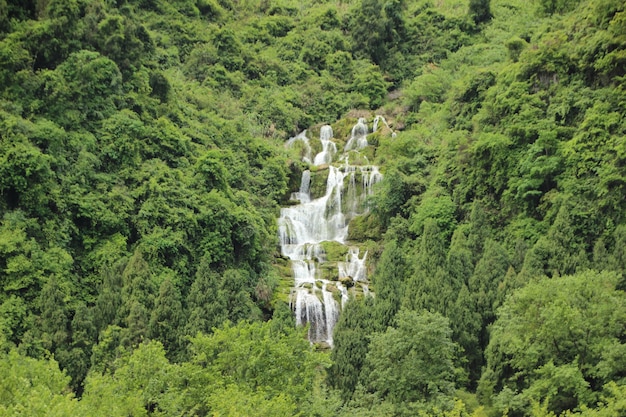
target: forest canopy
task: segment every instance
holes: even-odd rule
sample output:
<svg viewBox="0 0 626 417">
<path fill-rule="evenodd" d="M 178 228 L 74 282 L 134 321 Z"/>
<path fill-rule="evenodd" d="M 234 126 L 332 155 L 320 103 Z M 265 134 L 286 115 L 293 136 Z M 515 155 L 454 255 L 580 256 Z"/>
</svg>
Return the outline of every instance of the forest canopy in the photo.
<svg viewBox="0 0 626 417">
<path fill-rule="evenodd" d="M 0 0 L 0 381 L 0 414 L 15 415 L 450 416 L 612 416 L 626 413 L 626 12 L 622 0 L 442 0 L 302 0 Z M 340 138 L 362 117 L 371 125 L 376 114 L 385 116 L 390 131 L 372 133 L 368 156 L 384 176 L 367 201 L 368 214 L 350 221 L 349 238 L 367 247 L 370 287 L 375 296 L 350 299 L 334 330 L 332 350 L 308 342 L 285 298 L 291 277 L 278 248 L 277 218 L 308 167 L 284 141 L 302 131 L 329 124 Z"/>
</svg>

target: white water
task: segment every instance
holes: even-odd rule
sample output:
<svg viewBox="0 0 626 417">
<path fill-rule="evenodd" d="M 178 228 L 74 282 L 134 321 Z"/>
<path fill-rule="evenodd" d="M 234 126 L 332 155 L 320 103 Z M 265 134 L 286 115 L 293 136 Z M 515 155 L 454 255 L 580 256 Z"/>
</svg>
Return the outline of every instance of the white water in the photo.
<svg viewBox="0 0 626 417">
<path fill-rule="evenodd" d="M 322 144 L 322 152 L 316 155 L 314 161 L 314 165 L 319 166 L 319 165 L 328 164 L 332 161 L 332 157 L 337 153 L 336 143 L 332 142 L 333 132 L 330 126 L 324 125 L 326 126 L 322 126 L 320 133 L 320 140 Z"/>
<path fill-rule="evenodd" d="M 367 139 L 368 129 L 365 118 L 359 118 L 357 124 L 353 127 L 350 138 L 345 147 L 344 151 L 355 150 L 360 150 L 364 148 L 368 145 Z"/>
<path fill-rule="evenodd" d="M 312 157 L 312 149 L 305 131 L 289 140 L 286 146 L 291 146 L 298 141 L 304 142 L 303 161 L 316 166 L 327 166 L 326 190 L 323 196 L 313 199 L 310 194 L 311 174 L 309 170 L 304 171 L 299 190 L 291 194 L 291 198 L 300 203 L 283 209 L 278 221 L 281 253 L 291 260 L 294 281 L 291 304 L 296 316 L 296 325 L 309 324 L 309 341 L 314 342 L 325 342 L 332 346 L 332 333 L 341 309 L 349 298 L 348 286 L 358 281 L 367 295 L 366 253 L 360 256 L 358 248 L 350 246 L 345 261 L 337 263 L 337 276 L 331 279 L 323 278 L 319 267 L 327 261 L 321 243 L 327 241 L 334 241 L 345 244 L 350 219 L 365 212 L 364 202 L 367 195 L 371 194 L 373 185 L 381 180 L 382 176 L 375 166 L 350 166 L 347 161 L 339 166 L 330 165 L 337 153 L 337 146 L 333 139 L 331 126 L 323 126 L 320 132 L 321 152 Z M 365 119 L 359 119 L 344 150 L 363 149 L 367 144 L 368 128 Z M 357 182 L 357 172 L 363 178 Z M 315 174 L 321 175 L 323 169 Z"/>
</svg>

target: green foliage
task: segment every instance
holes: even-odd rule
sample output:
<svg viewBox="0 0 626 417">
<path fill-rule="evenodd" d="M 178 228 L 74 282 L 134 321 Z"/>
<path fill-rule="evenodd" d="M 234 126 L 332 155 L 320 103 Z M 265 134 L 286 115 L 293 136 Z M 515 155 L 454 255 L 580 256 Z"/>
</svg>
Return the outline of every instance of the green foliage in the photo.
<svg viewBox="0 0 626 417">
<path fill-rule="evenodd" d="M 181 335 L 180 328 L 183 324 L 184 316 L 182 305 L 182 301 L 180 293 L 169 278 L 166 278 L 161 285 L 159 290 L 159 294 L 155 301 L 155 306 L 151 313 L 149 325 L 149 334 L 151 339 L 158 340 L 162 343 L 167 352 L 173 357 L 181 354 L 180 341 Z"/>
<path fill-rule="evenodd" d="M 366 389 L 395 404 L 401 404 L 409 410 L 416 406 L 416 403 L 430 403 L 451 409 L 450 401 L 454 391 L 456 372 L 454 361 L 457 346 L 451 341 L 451 331 L 447 320 L 439 315 L 426 312 L 420 313 L 401 310 L 397 316 L 397 326 L 388 328 L 384 333 L 375 334 L 372 338 L 369 351 L 366 358 L 364 384 Z"/>
<path fill-rule="evenodd" d="M 187 298 L 187 304 L 189 311 L 189 316 L 185 330 L 187 335 L 194 335 L 198 332 L 210 333 L 214 327 L 218 327 L 228 320 L 235 322 L 244 319 L 256 318 L 259 313 L 252 301 L 251 295 L 254 288 L 249 273 L 241 270 L 229 269 L 221 275 L 211 270 L 209 265 L 204 260 L 200 266 Z"/>
<path fill-rule="evenodd" d="M 469 0 L 469 9 L 468 13 L 471 19 L 477 24 L 483 23 L 487 21 L 492 18 L 490 7 L 490 0 Z"/>
<path fill-rule="evenodd" d="M 352 300 L 342 312 L 334 331 L 334 347 L 331 353 L 332 366 L 329 370 L 328 381 L 331 386 L 338 390 L 343 401 L 347 402 L 351 399 L 359 381 L 360 375 L 363 368 L 370 341 L 367 333 L 371 331 L 372 324 L 371 312 L 372 300 L 367 298 L 360 301 Z"/>
<path fill-rule="evenodd" d="M 111 60 L 96 52 L 86 51 L 81 51 L 73 54 L 56 69 L 43 74 L 43 84 L 42 89 L 45 94 L 42 98 L 43 104 L 42 113 L 58 122 L 61 126 L 69 127 L 79 123 L 103 119 L 113 114 L 117 107 L 116 99 L 121 90 L 122 77 L 117 65 Z"/>
<path fill-rule="evenodd" d="M 418 111 L 422 102 L 443 102 L 446 92 L 450 86 L 450 78 L 448 73 L 444 70 L 431 64 L 424 69 L 422 74 L 414 79 L 411 83 L 405 90 L 405 98 L 412 111 Z"/>
<path fill-rule="evenodd" d="M 310 361 L 320 360 L 311 351 L 307 341 L 298 333 L 293 331 L 286 335 L 277 332 L 271 328 L 270 323 L 257 323 L 232 326 L 227 324 L 221 329 L 216 329 L 213 336 L 198 336 L 192 339 L 192 361 L 200 365 L 208 366 L 228 382 L 239 384 L 253 391 L 262 391 L 271 396 L 287 395 L 293 398 L 304 398 L 307 394 L 306 390 L 313 383 L 315 368 L 310 366 Z M 281 363 L 280 368 L 267 365 L 272 363 Z"/>
<path fill-rule="evenodd" d="M 525 40 L 518 37 L 513 37 L 506 42 L 506 46 L 508 51 L 509 58 L 514 62 L 517 62 L 522 51 L 527 45 L 527 43 Z"/>
<path fill-rule="evenodd" d="M 411 217 L 412 223 L 409 230 L 417 235 L 421 235 L 425 226 L 427 219 L 433 220 L 447 239 L 456 225 L 456 207 L 451 198 L 445 194 L 443 190 L 432 187 L 424 196 L 416 211 Z"/>
<path fill-rule="evenodd" d="M 626 405 L 624 402 L 624 391 L 626 390 L 626 386 L 616 384 L 615 382 L 611 382 L 605 386 L 605 393 L 601 398 L 598 409 L 585 407 L 581 407 L 582 411 L 577 413 L 571 412 L 566 412 L 565 416 L 576 416 L 599 417 L 618 415 L 626 410 Z"/>
<path fill-rule="evenodd" d="M 445 314 L 456 292 L 457 283 L 448 281 L 445 270 L 445 236 L 439 228 L 435 220 L 428 218 L 425 222 L 416 252 L 413 257 L 413 263 L 412 274 L 407 283 L 402 301 L 402 305 L 412 310 L 417 311 L 428 309 Z"/>
<path fill-rule="evenodd" d="M 404 25 L 403 21 L 402 12 L 404 1 L 398 0 L 386 3 L 376 0 L 363 0 L 356 5 L 350 17 L 350 27 L 355 47 L 355 51 L 365 54 L 371 58 L 374 63 L 379 64 L 387 57 L 388 49 L 393 46 L 398 41 L 398 37 L 402 34 Z"/>
<path fill-rule="evenodd" d="M 419 2 L 365 0 L 348 2 L 219 0 L 33 1 L 0 0 L 0 330 L 2 381 L 7 381 L 2 413 L 37 415 L 426 415 L 464 416 L 483 412 L 465 397 L 455 403 L 449 387 L 455 382 L 473 392 L 481 376 L 484 348 L 491 342 L 479 392 L 481 400 L 511 414 L 617 415 L 623 412 L 623 337 L 605 316 L 621 312 L 617 288 L 624 289 L 626 199 L 624 90 L 626 33 L 623 1 L 540 0 L 533 2 L 470 0 Z M 293 332 L 290 308 L 274 299 L 277 212 L 299 174 L 282 140 L 309 126 L 329 122 L 342 139 L 365 107 L 384 114 L 396 135 L 374 135 L 367 157 L 380 166 L 385 178 L 369 199 L 370 215 L 350 222 L 350 239 L 383 241 L 368 243 L 371 288 L 377 296 L 348 303 L 336 328 L 330 366 L 324 354 L 313 353 L 300 332 Z M 451 339 L 463 349 L 458 364 L 418 357 L 429 352 L 408 327 L 439 331 L 426 345 L 457 353 Z M 428 366 L 441 363 L 446 377 L 424 396 L 426 382 L 442 380 Z M 497 307 L 503 312 L 520 310 L 493 323 Z M 588 267 L 615 272 L 615 277 L 585 271 Z M 533 310 L 547 316 L 529 327 Z M 225 321 L 255 321 L 221 327 Z"/>
<path fill-rule="evenodd" d="M 22 140 L 15 142 L 3 141 L 2 157 L 0 161 L 0 174 L 2 178 L 0 185 L 0 192 L 4 197 L 6 209 L 15 209 L 22 206 L 26 211 L 37 213 L 49 202 L 49 196 L 46 196 L 45 190 L 50 186 L 52 158 L 44 154 L 36 147 Z"/>
<path fill-rule="evenodd" d="M 47 416 L 51 415 L 70 416 L 79 413 L 77 403 L 68 389 L 69 377 L 62 373 L 54 360 L 40 360 L 22 356 L 15 350 L 11 350 L 7 353 L 3 352 L 0 356 L 0 372 L 3 382 L 3 387 L 0 391 L 0 414 L 10 416 L 26 415 L 33 416 Z"/>
<path fill-rule="evenodd" d="M 392 324 L 395 315 L 400 307 L 400 302 L 405 291 L 406 281 L 409 275 L 411 268 L 406 257 L 403 249 L 399 244 L 397 240 L 394 239 L 385 243 L 384 249 L 377 264 L 376 270 L 372 278 L 372 282 L 376 293 L 378 297 L 375 302 L 376 315 L 376 319 L 380 321 L 380 327 L 384 328 Z"/>
<path fill-rule="evenodd" d="M 493 402 L 501 409 L 508 408 L 519 412 L 528 407 L 531 401 L 546 401 L 549 410 L 559 412 L 585 405 L 589 406 L 595 404 L 597 392 L 623 370 L 621 365 L 614 361 L 624 348 L 621 340 L 623 333 L 622 323 L 626 314 L 624 293 L 615 289 L 617 275 L 610 273 L 589 271 L 575 275 L 534 281 L 513 294 L 504 304 L 492 329 L 492 338 L 487 351 L 487 370 L 481 380 L 481 392 L 485 395 L 494 395 Z"/>
<path fill-rule="evenodd" d="M 575 6 L 580 2 L 577 0 L 539 0 L 538 4 L 542 12 L 547 14 L 558 13 L 562 13 L 570 11 L 575 8 Z"/>
</svg>

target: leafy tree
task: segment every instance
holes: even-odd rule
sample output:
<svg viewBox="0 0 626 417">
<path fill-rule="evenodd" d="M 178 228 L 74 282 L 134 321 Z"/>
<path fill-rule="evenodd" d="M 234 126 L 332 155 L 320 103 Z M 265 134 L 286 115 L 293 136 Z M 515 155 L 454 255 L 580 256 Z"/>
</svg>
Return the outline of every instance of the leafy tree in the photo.
<svg viewBox="0 0 626 417">
<path fill-rule="evenodd" d="M 99 332 L 98 342 L 92 349 L 91 363 L 92 363 L 91 369 L 95 372 L 104 373 L 105 371 L 109 371 L 115 368 L 115 360 L 121 356 L 126 351 L 122 343 L 127 331 L 118 325 L 111 325 Z"/>
<path fill-rule="evenodd" d="M 117 108 L 116 100 L 121 90 L 122 77 L 117 65 L 111 60 L 96 52 L 88 51 L 79 51 L 69 56 L 67 60 L 53 71 L 47 74 L 43 90 L 47 92 L 41 98 L 46 105 L 42 110 L 60 125 L 66 127 L 70 127 L 78 123 L 102 119 L 113 114 Z"/>
<path fill-rule="evenodd" d="M 613 233 L 613 238 L 614 244 L 612 253 L 609 259 L 609 268 L 618 271 L 623 271 L 626 267 L 626 225 L 619 225 Z"/>
<path fill-rule="evenodd" d="M 124 323 L 127 327 L 123 333 L 124 338 L 122 340 L 122 344 L 128 347 L 132 347 L 136 346 L 148 338 L 149 332 L 149 324 L 150 314 L 146 306 L 136 299 L 131 299 L 129 309 L 128 316 L 125 317 Z"/>
<path fill-rule="evenodd" d="M 125 262 L 119 261 L 112 265 L 104 267 L 101 273 L 102 279 L 101 283 L 95 303 L 94 310 L 94 323 L 98 332 L 103 331 L 109 324 L 119 324 L 116 318 L 122 305 L 122 301 L 123 271 L 126 265 Z"/>
<path fill-rule="evenodd" d="M 364 387 L 369 391 L 396 404 L 402 404 L 406 407 L 416 403 L 432 403 L 451 408 L 451 399 L 454 393 L 457 370 L 454 364 L 457 348 L 451 339 L 451 331 L 447 320 L 438 314 L 426 312 L 419 313 L 414 311 L 401 310 L 397 316 L 397 326 L 388 328 L 385 332 L 376 334 L 372 338 L 364 369 L 366 373 L 363 380 Z"/>
<path fill-rule="evenodd" d="M 78 395 L 82 394 L 83 382 L 91 366 L 91 360 L 92 348 L 97 339 L 97 335 L 96 328 L 94 324 L 92 311 L 88 307 L 81 303 L 77 307 L 71 322 L 71 330 L 72 340 L 70 345 L 71 347 L 67 355 L 66 364 L 67 373 L 71 378 L 71 385 L 73 389 Z"/>
<path fill-rule="evenodd" d="M 50 166 L 52 161 L 51 157 L 42 153 L 38 148 L 25 141 L 10 141 L 6 140 L 0 146 L 3 155 L 0 159 L 0 190 L 3 206 L 9 209 L 22 208 L 28 212 L 37 213 L 50 201 L 46 193 L 52 186 L 51 182 L 52 174 Z"/>
<path fill-rule="evenodd" d="M 24 299 L 17 296 L 13 295 L 5 298 L 0 306 L 0 336 L 0 346 L 8 345 L 12 344 L 17 345 L 22 338 L 27 327 L 27 316 L 28 306 Z"/>
<path fill-rule="evenodd" d="M 57 277 L 52 276 L 42 289 L 40 297 L 42 339 L 46 348 L 53 353 L 60 348 L 65 348 L 69 339 L 69 320 L 66 302 L 66 294 Z"/>
<path fill-rule="evenodd" d="M 149 324 L 149 337 L 160 341 L 168 353 L 172 357 L 177 357 L 182 353 L 180 343 L 181 334 L 180 329 L 184 318 L 180 292 L 168 277 L 161 284 L 159 294 L 155 301 L 155 306 L 151 313 Z"/>
<path fill-rule="evenodd" d="M 404 0 L 395 0 L 384 3 L 378 0 L 362 0 L 354 10 L 350 17 L 350 32 L 353 38 L 356 53 L 366 53 L 376 65 L 381 65 L 388 55 L 388 50 L 394 46 L 400 40 L 404 30 L 404 23 L 402 11 L 404 4 Z"/>
<path fill-rule="evenodd" d="M 197 176 L 201 184 L 208 189 L 216 189 L 225 192 L 228 190 L 228 173 L 222 161 L 221 153 L 216 150 L 210 150 L 198 159 L 196 168 Z"/>
<path fill-rule="evenodd" d="M 361 94 L 369 100 L 367 104 L 370 109 L 375 109 L 381 106 L 387 93 L 388 84 L 377 66 L 373 65 L 366 65 L 365 67 L 361 68 L 357 71 L 353 81 L 352 87 L 353 91 Z"/>
<path fill-rule="evenodd" d="M 66 416 L 76 415 L 79 411 L 76 401 L 68 389 L 69 377 L 59 370 L 58 364 L 53 359 L 35 359 L 20 355 L 16 350 L 11 350 L 7 353 L 3 352 L 0 355 L 0 375 L 3 381 L 3 388 L 0 392 L 0 411 L 3 415 L 14 416 L 26 414 L 30 416 L 47 416 L 51 415 Z"/>
<path fill-rule="evenodd" d="M 170 365 L 167 361 L 163 347 L 157 341 L 142 344 L 130 355 L 122 356 L 114 360 L 115 376 L 109 373 L 91 372 L 85 382 L 85 389 L 80 404 L 85 414 L 117 416 L 147 416 L 149 411 L 158 411 L 158 401 L 168 383 L 176 380 L 168 376 Z"/>
<path fill-rule="evenodd" d="M 624 402 L 626 391 L 626 386 L 617 384 L 614 382 L 610 382 L 605 386 L 604 393 L 602 396 L 597 408 L 581 407 L 581 412 L 566 412 L 564 416 L 571 417 L 575 416 L 590 417 L 608 417 L 618 415 L 626 410 L 626 403 Z"/>
<path fill-rule="evenodd" d="M 411 188 L 405 175 L 397 170 L 392 168 L 386 174 L 379 188 L 379 191 L 373 196 L 370 203 L 372 211 L 380 220 L 383 225 L 388 226 L 392 218 L 401 213 L 403 205 L 405 204 L 411 194 Z"/>
<path fill-rule="evenodd" d="M 358 384 L 370 342 L 369 337 L 372 327 L 371 309 L 373 301 L 369 299 L 359 301 L 355 300 L 345 306 L 334 329 L 333 341 L 334 345 L 331 355 L 332 364 L 328 373 L 328 384 L 339 390 L 343 402 L 349 402 Z"/>
<path fill-rule="evenodd" d="M 153 275 L 149 265 L 144 258 L 141 250 L 136 250 L 131 258 L 126 265 L 123 271 L 122 304 L 117 316 L 126 321 L 128 325 L 136 319 L 145 323 L 140 325 L 141 328 L 147 328 L 147 312 L 153 308 L 155 296 L 155 285 L 153 281 Z"/>
<path fill-rule="evenodd" d="M 277 400 L 275 406 L 289 407 L 290 401 L 301 400 L 309 397 L 316 377 L 316 367 L 327 365 L 322 356 L 313 352 L 308 342 L 303 338 L 300 330 L 291 330 L 286 333 L 278 332 L 272 328 L 271 322 L 265 323 L 256 322 L 252 323 L 242 322 L 234 327 L 228 323 L 216 330 L 212 336 L 199 335 L 191 340 L 192 364 L 204 367 L 222 380 L 225 388 L 234 385 L 245 392 L 264 393 L 265 398 Z M 219 398 L 226 398 L 220 393 Z M 277 362 L 281 366 L 274 366 Z"/>
<path fill-rule="evenodd" d="M 495 241 L 488 239 L 485 243 L 484 253 L 482 257 L 476 265 L 474 272 L 469 281 L 469 289 L 476 299 L 476 306 L 480 315 L 483 317 L 483 326 L 484 328 L 495 319 L 495 312 L 498 306 L 502 303 L 503 299 L 498 293 L 498 287 L 502 285 L 510 265 L 508 254 L 502 246 Z"/>
<path fill-rule="evenodd" d="M 481 380 L 479 388 L 482 395 L 491 396 L 494 403 L 502 409 L 507 408 L 516 414 L 528 412 L 531 401 L 546 402 L 548 409 L 557 413 L 585 405 L 590 406 L 596 403 L 597 395 L 606 383 L 620 378 L 624 371 L 623 361 L 616 359 L 624 353 L 622 322 L 626 314 L 624 292 L 615 289 L 618 278 L 614 273 L 587 271 L 579 274 L 549 279 L 539 279 L 518 290 L 504 304 L 492 329 L 491 341 L 487 350 L 487 369 Z"/>
<path fill-rule="evenodd" d="M 481 335 L 482 319 L 476 304 L 477 300 L 470 292 L 468 286 L 474 270 L 474 266 L 472 262 L 472 254 L 464 228 L 459 227 L 454 232 L 446 260 L 446 270 L 449 280 L 454 286 L 456 297 L 447 310 L 445 317 L 449 318 L 452 331 L 452 338 L 463 350 L 467 360 L 464 364 L 469 376 L 469 382 L 472 387 L 480 376 L 482 361 L 482 351 L 479 341 Z"/>
<path fill-rule="evenodd" d="M 268 399 L 266 395 L 262 393 L 250 392 L 235 385 L 231 385 L 212 394 L 208 401 L 210 409 L 217 415 L 232 416 L 246 415 L 247 416 L 269 416 L 277 417 L 296 414 L 298 408 L 294 399 L 282 394 Z"/>
<path fill-rule="evenodd" d="M 405 252 L 396 239 L 385 243 L 385 247 L 378 262 L 372 281 L 376 293 L 375 306 L 375 320 L 380 322 L 379 328 L 385 328 L 391 324 L 395 316 L 401 305 L 402 296 L 405 291 L 406 282 L 410 269 Z"/>
<path fill-rule="evenodd" d="M 191 287 L 187 300 L 187 305 L 189 310 L 186 331 L 190 335 L 194 335 L 198 332 L 210 333 L 214 327 L 218 327 L 228 320 L 235 322 L 241 320 L 253 318 L 257 313 L 257 309 L 252 302 L 251 293 L 253 289 L 249 274 L 242 270 L 230 269 L 221 274 L 213 270 L 209 265 L 206 258 L 204 258 L 196 274 L 196 278 Z"/>
<path fill-rule="evenodd" d="M 145 130 L 143 124 L 135 113 L 129 110 L 124 109 L 114 114 L 109 118 L 103 121 L 99 139 L 101 149 L 102 161 L 107 170 L 116 171 L 124 168 L 128 169 L 132 169 L 137 167 L 142 159 L 142 144 Z"/>
<path fill-rule="evenodd" d="M 469 11 L 468 13 L 471 19 L 477 24 L 484 23 L 488 21 L 492 18 L 490 7 L 490 0 L 470 0 L 469 5 Z"/>
<path fill-rule="evenodd" d="M 206 333 L 211 333 L 213 327 L 217 327 L 227 319 L 225 308 L 221 299 L 217 298 L 218 292 L 218 277 L 216 273 L 210 270 L 209 266 L 204 259 L 199 268 L 194 281 L 187 297 L 187 306 L 189 310 L 185 331 L 189 335 L 194 335 L 199 332 Z"/>
<path fill-rule="evenodd" d="M 454 301 L 459 284 L 449 280 L 450 276 L 446 274 L 445 266 L 446 254 L 446 241 L 435 219 L 429 218 L 425 220 L 423 232 L 419 242 L 412 275 L 406 285 L 402 305 L 406 308 L 418 311 L 425 309 L 438 312 L 443 315 L 447 314 L 449 307 Z"/>
<path fill-rule="evenodd" d="M 541 11 L 548 14 L 557 13 L 563 13 L 573 10 L 578 3 L 578 0 L 540 0 L 539 4 Z"/>
<path fill-rule="evenodd" d="M 424 198 L 411 216 L 412 223 L 410 227 L 412 232 L 418 235 L 422 234 L 427 219 L 431 219 L 435 221 L 440 232 L 447 241 L 456 224 L 456 207 L 451 198 L 442 191 L 436 187 L 430 187 L 429 192 L 422 197 Z"/>
</svg>

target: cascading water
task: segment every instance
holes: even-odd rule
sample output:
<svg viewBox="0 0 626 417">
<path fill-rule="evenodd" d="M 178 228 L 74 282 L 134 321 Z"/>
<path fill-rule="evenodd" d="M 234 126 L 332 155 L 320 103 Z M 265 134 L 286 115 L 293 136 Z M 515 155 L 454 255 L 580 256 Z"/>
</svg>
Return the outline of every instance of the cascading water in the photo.
<svg viewBox="0 0 626 417">
<path fill-rule="evenodd" d="M 319 166 L 319 165 L 328 164 L 332 161 L 332 158 L 337 152 L 336 144 L 332 140 L 333 132 L 330 126 L 325 125 L 321 127 L 320 134 L 320 141 L 322 144 L 322 152 L 316 155 L 314 161 L 314 165 Z"/>
<path fill-rule="evenodd" d="M 358 247 L 349 247 L 344 261 L 337 262 L 335 277 L 322 276 L 321 266 L 328 264 L 323 246 L 325 242 L 337 242 L 344 245 L 348 232 L 348 223 L 352 218 L 365 212 L 364 200 L 372 191 L 372 186 L 383 178 L 376 166 L 350 166 L 344 157 L 345 163 L 336 166 L 331 164 L 337 152 L 337 146 L 333 140 L 333 132 L 331 126 L 322 126 L 320 133 L 321 151 L 311 158 L 312 150 L 306 131 L 289 140 L 286 146 L 291 146 L 298 141 L 304 142 L 303 161 L 319 167 L 315 175 L 327 172 L 325 193 L 320 197 L 311 198 L 311 171 L 307 170 L 303 172 L 299 190 L 291 194 L 291 199 L 299 203 L 282 209 L 279 221 L 279 234 L 282 254 L 291 260 L 294 282 L 291 297 L 291 306 L 295 313 L 297 326 L 309 323 L 309 339 L 312 343 L 325 342 L 332 346 L 332 333 L 341 309 L 349 297 L 349 288 L 357 283 L 367 295 L 366 253 L 360 256 Z M 367 144 L 368 128 L 365 119 L 359 119 L 343 151 L 363 149 Z M 357 181 L 357 176 L 361 176 L 361 181 Z"/>
<path fill-rule="evenodd" d="M 368 129 L 365 118 L 359 118 L 357 124 L 353 127 L 350 138 L 345 147 L 344 151 L 355 150 L 359 150 L 364 148 L 368 146 L 367 137 Z"/>
</svg>

